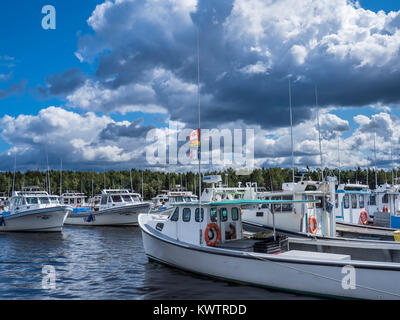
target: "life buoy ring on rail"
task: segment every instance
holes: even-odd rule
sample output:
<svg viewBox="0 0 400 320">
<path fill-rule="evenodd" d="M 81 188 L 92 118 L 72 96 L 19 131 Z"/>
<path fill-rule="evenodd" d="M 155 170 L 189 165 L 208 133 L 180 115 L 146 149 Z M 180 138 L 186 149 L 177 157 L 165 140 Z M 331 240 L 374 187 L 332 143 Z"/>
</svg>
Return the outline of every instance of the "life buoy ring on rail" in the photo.
<svg viewBox="0 0 400 320">
<path fill-rule="evenodd" d="M 366 225 L 368 222 L 368 213 L 364 210 L 362 210 L 360 214 L 360 222 L 364 225 Z"/>
<path fill-rule="evenodd" d="M 308 222 L 308 231 L 313 234 L 316 234 L 318 227 L 317 220 L 315 216 L 310 216 Z"/>
<path fill-rule="evenodd" d="M 205 240 L 207 245 L 210 246 L 214 246 L 220 242 L 221 238 L 221 232 L 217 224 L 215 223 L 209 223 L 206 228 L 205 231 Z M 211 237 L 210 235 L 211 232 Z"/>
</svg>

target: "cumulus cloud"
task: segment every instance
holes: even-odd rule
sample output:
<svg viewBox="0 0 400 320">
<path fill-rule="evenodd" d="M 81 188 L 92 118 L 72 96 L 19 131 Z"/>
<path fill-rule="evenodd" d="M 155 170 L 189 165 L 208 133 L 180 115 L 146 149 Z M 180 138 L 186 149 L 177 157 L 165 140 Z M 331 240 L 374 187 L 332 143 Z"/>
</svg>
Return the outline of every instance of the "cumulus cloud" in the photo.
<svg viewBox="0 0 400 320">
<path fill-rule="evenodd" d="M 291 73 L 297 81 L 293 85 L 293 100 L 296 124 L 312 118 L 312 113 L 314 83 L 318 84 L 321 106 L 360 106 L 379 102 L 387 104 L 399 101 L 400 95 L 395 84 L 400 80 L 400 71 L 397 65 L 400 43 L 400 12 L 376 13 L 362 8 L 351 1 L 341 0 L 302 1 L 290 0 L 271 1 L 255 0 L 188 1 L 166 0 L 126 0 L 108 1 L 98 5 L 87 21 L 95 34 L 81 36 L 76 54 L 80 60 L 90 62 L 99 57 L 95 79 L 88 80 L 68 96 L 69 105 L 89 110 L 124 113 L 128 111 L 167 112 L 171 119 L 191 124 L 195 123 L 195 116 L 188 110 L 196 110 L 197 63 L 196 38 L 198 31 L 200 48 L 200 69 L 202 116 L 204 125 L 215 126 L 222 122 L 231 122 L 241 118 L 246 124 L 259 125 L 265 128 L 286 127 L 287 121 L 281 117 L 282 111 L 286 112 L 288 107 L 287 75 Z"/>
<path fill-rule="evenodd" d="M 134 159 L 143 160 L 143 146 L 146 140 L 139 135 L 134 139 L 126 136 L 126 132 L 119 135 L 114 128 L 124 128 L 129 133 L 132 129 L 141 130 L 148 130 L 147 126 L 141 127 L 142 120 L 135 120 L 132 124 L 128 121 L 116 122 L 108 116 L 99 116 L 92 112 L 80 114 L 57 107 L 49 107 L 41 110 L 37 115 L 21 115 L 13 117 L 7 115 L 0 119 L 1 128 L 0 135 L 4 141 L 13 146 L 7 152 L 18 155 L 20 166 L 24 165 L 28 168 L 39 161 L 48 153 L 50 164 L 58 164 L 62 158 L 64 164 L 77 168 L 106 165 L 116 165 L 122 162 L 127 162 Z M 2 169 L 10 169 L 12 160 L 6 153 L 0 155 Z M 108 142 L 104 137 L 113 133 L 117 134 Z"/>
</svg>

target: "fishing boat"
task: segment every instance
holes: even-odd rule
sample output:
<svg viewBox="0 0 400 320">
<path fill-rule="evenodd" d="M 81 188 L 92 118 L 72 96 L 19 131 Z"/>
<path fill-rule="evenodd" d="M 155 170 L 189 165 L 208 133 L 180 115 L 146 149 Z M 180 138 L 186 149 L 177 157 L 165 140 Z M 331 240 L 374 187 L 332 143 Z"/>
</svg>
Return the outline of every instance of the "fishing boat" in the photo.
<svg viewBox="0 0 400 320">
<path fill-rule="evenodd" d="M 22 231 L 26 232 L 31 231 L 61 231 L 67 216 L 73 209 L 69 206 L 61 205 L 57 196 L 52 196 L 36 187 L 26 187 L 21 191 L 15 191 L 10 199 L 9 211 L 3 211 L 0 215 L 0 231 Z"/>
<path fill-rule="evenodd" d="M 60 198 L 61 203 L 65 205 L 71 206 L 73 210 L 72 211 L 68 216 L 65 222 L 67 225 L 72 223 L 75 221 L 74 217 L 78 214 L 80 218 L 82 214 L 84 215 L 88 215 L 91 213 L 92 209 L 89 204 L 86 203 L 86 195 L 83 193 L 76 192 L 72 191 L 68 191 L 68 192 L 62 194 Z"/>
<path fill-rule="evenodd" d="M 141 213 L 148 213 L 150 209 L 150 203 L 142 201 L 140 194 L 136 193 L 133 193 L 126 189 L 103 189 L 101 195 L 101 202 L 97 211 L 92 210 L 83 212 L 79 212 L 69 215 L 66 224 L 71 225 L 111 226 L 137 226 L 138 222 L 138 215 Z"/>
<path fill-rule="evenodd" d="M 2 192 L 4 193 L 0 193 L 0 212 L 5 211 L 9 210 L 8 209 L 9 204 L 8 197 L 7 198 L 6 193 Z"/>
<path fill-rule="evenodd" d="M 168 216 L 157 214 L 139 214 L 139 225 L 141 229 L 144 249 L 149 260 L 158 262 L 187 271 L 223 280 L 310 295 L 344 298 L 379 299 L 400 299 L 400 263 L 393 263 L 368 257 L 364 260 L 356 260 L 349 254 L 342 254 L 310 251 L 299 248 L 290 238 L 275 234 L 259 240 L 255 235 L 245 237 L 242 226 L 241 206 L 259 204 L 273 205 L 284 204 L 315 203 L 317 200 L 225 200 L 227 201 L 176 204 L 174 212 Z M 330 214 L 332 221 L 334 216 Z"/>
<path fill-rule="evenodd" d="M 191 192 L 186 190 L 178 185 L 177 187 L 170 190 L 162 190 L 162 192 L 155 197 L 152 198 L 152 206 L 151 213 L 157 213 L 170 214 L 173 209 L 172 203 L 183 202 L 189 202 L 198 201 L 198 197 Z"/>
</svg>

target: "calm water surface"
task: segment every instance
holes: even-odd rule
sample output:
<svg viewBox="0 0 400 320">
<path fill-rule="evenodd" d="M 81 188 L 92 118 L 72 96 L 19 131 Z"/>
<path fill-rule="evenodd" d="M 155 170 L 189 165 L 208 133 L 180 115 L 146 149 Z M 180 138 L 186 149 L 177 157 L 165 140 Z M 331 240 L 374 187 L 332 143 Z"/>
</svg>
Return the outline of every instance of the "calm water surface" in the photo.
<svg viewBox="0 0 400 320">
<path fill-rule="evenodd" d="M 308 297 L 223 282 L 198 276 L 148 261 L 144 253 L 140 229 L 135 227 L 64 227 L 63 233 L 8 233 L 0 234 L 0 299 L 180 299 L 309 299 Z M 56 271 L 56 289 L 42 289 L 42 269 L 43 265 L 53 265 Z"/>
</svg>

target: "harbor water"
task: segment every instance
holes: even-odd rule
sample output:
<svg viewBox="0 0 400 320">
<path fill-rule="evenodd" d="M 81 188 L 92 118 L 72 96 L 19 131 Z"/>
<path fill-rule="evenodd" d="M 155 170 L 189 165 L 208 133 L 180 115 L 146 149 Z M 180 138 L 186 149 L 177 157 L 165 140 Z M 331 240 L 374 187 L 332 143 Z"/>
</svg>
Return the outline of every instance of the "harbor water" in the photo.
<svg viewBox="0 0 400 320">
<path fill-rule="evenodd" d="M 144 253 L 140 229 L 136 227 L 65 227 L 61 233 L 0 233 L 0 299 L 118 299 L 122 300 L 133 299 L 208 299 L 248 300 L 269 299 L 310 299 L 310 297 L 229 283 L 191 274 L 153 262 L 149 262 Z M 43 271 L 50 266 L 54 272 L 54 287 L 43 286 L 44 279 L 48 274 Z"/>
</svg>

